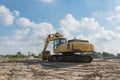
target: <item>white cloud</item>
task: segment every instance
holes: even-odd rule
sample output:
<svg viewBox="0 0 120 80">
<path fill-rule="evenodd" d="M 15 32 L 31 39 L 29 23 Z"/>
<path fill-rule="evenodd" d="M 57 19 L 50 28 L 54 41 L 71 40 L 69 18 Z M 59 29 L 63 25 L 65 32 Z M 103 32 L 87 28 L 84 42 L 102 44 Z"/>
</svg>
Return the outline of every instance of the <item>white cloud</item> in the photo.
<svg viewBox="0 0 120 80">
<path fill-rule="evenodd" d="M 1 44 L 0 45 L 3 49 L 1 49 L 1 52 L 4 52 L 6 54 L 14 54 L 19 51 L 24 52 L 22 53 L 27 53 L 30 47 L 31 49 L 31 47 L 32 46 L 28 45 L 29 43 L 28 39 L 29 40 L 28 34 L 30 30 L 31 29 L 25 28 L 27 29 L 18 29 L 14 30 L 13 35 L 9 36 L 4 36 Z M 22 47 L 24 50 L 21 50 Z"/>
<path fill-rule="evenodd" d="M 37 24 L 34 22 L 33 22 L 26 18 L 20 18 L 16 21 L 17 25 L 25 27 L 29 27 L 32 28 L 34 36 L 39 37 L 39 36 L 43 36 L 43 37 L 47 35 L 48 34 L 55 32 L 54 28 L 50 23 L 44 22 Z"/>
<path fill-rule="evenodd" d="M 91 41 L 95 44 L 95 50 L 98 51 L 106 51 L 111 53 L 115 53 L 113 54 L 118 53 L 120 52 L 120 50 L 117 48 L 120 47 L 120 45 L 117 45 L 118 42 L 120 42 L 120 35 L 119 37 L 120 33 L 118 32 L 113 31 L 109 30 L 106 30 L 102 27 L 103 28 L 96 33 L 93 34 L 95 35 L 89 36 L 91 35 L 88 36 Z"/>
<path fill-rule="evenodd" d="M 45 3 L 52 3 L 56 0 L 38 0 Z"/>
<path fill-rule="evenodd" d="M 15 17 L 13 15 L 11 11 L 10 13 L 10 10 L 3 5 L 0 5 L 0 24 L 6 26 L 12 25 L 14 21 Z"/>
<path fill-rule="evenodd" d="M 56 32 L 54 28 L 51 24 L 46 22 L 42 22 L 38 24 L 29 20 L 28 18 L 19 18 L 16 22 L 17 25 L 22 26 L 24 27 L 22 28 L 30 28 L 31 30 L 29 37 L 25 38 L 27 37 L 24 37 L 24 40 L 26 38 L 27 39 L 27 44 L 25 45 L 30 46 L 31 46 L 31 48 L 29 47 L 27 50 L 31 52 L 38 53 L 39 52 L 40 53 L 42 51 L 44 44 L 46 38 L 48 34 L 51 34 Z M 19 35 L 20 33 L 20 37 L 21 39 L 21 34 L 24 32 L 19 31 L 21 32 L 15 31 L 19 33 L 18 36 L 16 33 L 17 37 L 15 38 L 19 39 Z M 26 41 L 22 41 L 22 43 L 25 43 Z M 49 49 L 51 48 L 50 46 Z M 22 46 L 21 47 L 22 49 Z"/>
<path fill-rule="evenodd" d="M 115 10 L 116 12 L 120 12 L 120 5 L 116 7 Z"/>
<path fill-rule="evenodd" d="M 60 22 L 60 25 L 61 27 L 69 30 L 70 31 L 76 31 L 78 27 L 79 29 L 80 25 L 79 21 L 75 20 L 75 19 L 71 14 L 67 14 L 64 19 L 63 18 Z"/>
<path fill-rule="evenodd" d="M 45 40 L 48 34 L 54 33 L 58 31 L 59 32 L 63 34 L 67 39 L 70 39 L 76 37 L 80 39 L 86 39 L 93 43 L 95 46 L 95 50 L 98 51 L 107 51 L 113 53 L 115 52 L 116 53 L 120 52 L 118 42 L 120 42 L 120 36 L 119 27 L 115 28 L 116 31 L 112 30 L 106 30 L 104 26 L 102 27 L 96 19 L 91 17 L 92 18 L 85 17 L 80 20 L 75 19 L 72 15 L 73 14 L 67 14 L 61 21 L 60 19 L 60 24 L 58 28 L 57 27 L 56 31 L 52 24 L 46 22 L 42 22 L 38 24 L 32 21 L 27 18 L 23 17 L 18 18 L 16 21 L 16 25 L 18 26 L 22 26 L 22 29 L 18 29 L 13 31 L 13 35 L 11 36 L 5 36 L 4 35 L 3 40 L 0 45 L 2 46 L 2 49 L 0 48 L 3 52 L 8 50 L 10 53 L 10 51 L 15 53 L 15 52 L 20 50 L 21 51 L 26 53 L 29 51 L 37 54 L 41 52 L 43 48 Z M 110 16 L 107 17 L 107 19 L 113 23 L 113 19 L 119 21 L 119 8 L 116 8 L 117 14 L 116 12 Z M 2 12 L 6 13 L 7 12 L 14 15 L 14 18 L 20 15 L 19 11 L 14 11 L 14 13 L 11 13 L 8 9 L 3 6 L 3 7 L 8 10 L 6 11 L 3 10 Z M 49 49 L 52 49 L 52 47 L 49 47 Z M 100 14 L 103 15 L 103 13 Z"/>
<path fill-rule="evenodd" d="M 5 45 L 10 46 L 15 46 L 16 44 L 16 42 L 14 41 L 6 41 Z"/>
<path fill-rule="evenodd" d="M 80 32 L 79 28 L 80 26 L 80 22 L 74 18 L 71 14 L 68 14 L 64 17 L 66 18 L 63 18 L 60 22 L 60 27 L 58 28 L 58 32 L 62 33 L 62 35 L 63 33 L 65 37 L 69 39 L 73 38 L 73 35 L 70 33 L 77 31 L 75 32 Z"/>
<path fill-rule="evenodd" d="M 60 22 L 60 29 L 59 27 L 58 32 L 60 32 L 64 34 L 65 36 L 65 37 L 69 38 L 69 39 L 79 35 L 82 33 L 82 34 L 86 33 L 86 32 L 87 31 L 88 36 L 89 35 L 88 31 L 89 32 L 93 33 L 99 30 L 100 28 L 99 29 L 99 24 L 94 18 L 90 18 L 86 17 L 81 19 L 82 20 L 77 20 L 70 14 L 68 14 L 64 17 L 66 18 L 63 18 Z M 87 30 L 85 31 L 85 29 L 87 29 Z"/>
<path fill-rule="evenodd" d="M 61 26 L 58 30 L 58 32 L 64 35 L 64 37 L 66 37 L 68 39 L 74 38 L 73 37 L 70 32 L 70 31 L 62 27 Z"/>
<path fill-rule="evenodd" d="M 14 11 L 13 13 L 16 17 L 20 16 L 20 12 L 18 11 Z"/>
<path fill-rule="evenodd" d="M 46 23 L 45 22 L 41 23 L 36 25 L 38 26 L 34 27 L 33 28 L 33 34 L 32 35 L 33 39 L 31 39 L 31 44 L 37 46 L 41 45 L 41 49 L 43 47 L 45 40 L 48 34 L 56 33 L 55 32 L 55 31 L 53 27 L 50 23 Z"/>
<path fill-rule="evenodd" d="M 16 30 L 14 32 L 14 36 L 12 37 L 16 40 L 20 40 L 24 38 L 28 33 L 30 30 L 31 29 L 26 28 L 28 29 Z"/>
<path fill-rule="evenodd" d="M 94 18 L 90 18 L 86 17 L 84 19 L 83 17 L 81 21 L 80 22 L 81 26 L 87 28 L 87 29 L 96 30 L 98 29 L 100 25 L 99 24 Z"/>
<path fill-rule="evenodd" d="M 38 24 L 29 20 L 28 18 L 19 18 L 16 22 L 17 25 L 22 26 L 25 28 L 30 27 L 28 28 L 32 28 L 33 32 L 36 36 L 42 35 L 43 36 L 47 35 L 45 34 L 48 33 L 46 34 L 53 32 L 54 30 L 54 28 L 50 23 L 44 22 Z"/>
<path fill-rule="evenodd" d="M 82 20 L 76 20 L 71 14 L 67 14 L 67 16 L 60 21 L 60 26 L 59 31 L 65 35 L 65 37 L 70 38 L 68 39 L 72 38 L 77 37 L 77 38 L 90 40 L 90 42 L 92 42 L 95 46 L 95 50 L 98 51 L 107 51 L 113 53 L 115 52 L 116 53 L 120 52 L 120 49 L 119 51 L 118 47 L 120 47 L 120 46 L 115 43 L 120 42 L 120 35 L 119 37 L 120 33 L 118 32 L 117 32 L 110 30 L 105 30 L 105 28 L 100 26 L 100 25 L 94 18 L 90 18 L 86 17 L 81 19 Z M 77 23 L 77 27 L 76 25 Z M 106 44 L 106 48 L 105 46 Z"/>
<path fill-rule="evenodd" d="M 54 28 L 50 23 L 43 22 L 39 24 L 35 24 L 37 25 L 31 29 L 33 29 L 33 33 L 31 37 L 30 44 L 33 46 L 38 48 L 36 51 L 40 52 L 38 53 L 42 52 L 43 47 L 45 42 L 45 40 L 48 35 L 48 34 L 52 34 L 56 32 Z M 48 48 L 48 50 L 53 50 L 52 49 L 52 45 L 49 45 Z M 51 47 L 50 48 L 50 46 L 51 46 Z M 52 52 L 53 51 L 51 51 L 51 52 Z"/>
<path fill-rule="evenodd" d="M 16 24 L 17 24 L 24 27 L 30 27 L 35 26 L 35 23 L 30 21 L 29 19 L 22 17 L 23 18 L 19 18 L 16 22 Z"/>
<path fill-rule="evenodd" d="M 115 23 L 119 23 L 120 17 L 120 6 L 119 4 L 116 8 L 115 6 L 114 12 L 110 12 L 113 13 L 105 19 L 108 20 L 110 23 L 112 20 L 112 24 L 114 22 Z"/>
<path fill-rule="evenodd" d="M 39 24 L 34 28 L 34 32 L 36 36 L 47 36 L 45 35 L 50 34 L 54 32 L 55 31 L 53 27 L 50 23 L 48 23 L 44 22 Z"/>
<path fill-rule="evenodd" d="M 111 19 L 115 16 L 110 16 L 112 17 L 107 17 L 106 20 L 110 22 L 113 20 Z"/>
<path fill-rule="evenodd" d="M 15 51 L 20 50 L 22 50 L 22 52 L 26 52 L 27 53 L 29 51 L 37 54 L 41 52 L 43 48 L 45 40 L 48 34 L 55 33 L 57 31 L 58 31 L 64 35 L 67 39 L 71 39 L 75 37 L 79 38 L 80 39 L 86 39 L 93 43 L 95 46 L 95 50 L 98 51 L 107 51 L 112 53 L 116 52 L 116 53 L 120 52 L 119 48 L 118 50 L 119 45 L 116 43 L 120 41 L 120 34 L 119 32 L 115 32 L 110 30 L 105 30 L 105 28 L 100 26 L 100 25 L 94 18 L 90 18 L 86 17 L 81 19 L 82 20 L 77 20 L 71 15 L 73 14 L 68 14 L 60 21 L 60 25 L 56 31 L 54 28 L 51 23 L 44 22 L 37 24 L 34 22 L 33 22 L 26 18 L 20 18 L 15 22 L 20 26 L 24 26 L 23 29 L 14 31 L 14 35 L 11 37 L 6 37 L 5 35 L 4 39 L 7 47 L 11 45 L 12 46 L 10 47 L 15 49 Z M 52 45 L 49 45 L 48 50 L 52 50 Z M 32 35 L 27 35 L 30 33 Z M 18 46 L 17 48 L 15 47 Z"/>
<path fill-rule="evenodd" d="M 116 30 L 120 30 L 120 27 L 117 27 Z"/>
</svg>

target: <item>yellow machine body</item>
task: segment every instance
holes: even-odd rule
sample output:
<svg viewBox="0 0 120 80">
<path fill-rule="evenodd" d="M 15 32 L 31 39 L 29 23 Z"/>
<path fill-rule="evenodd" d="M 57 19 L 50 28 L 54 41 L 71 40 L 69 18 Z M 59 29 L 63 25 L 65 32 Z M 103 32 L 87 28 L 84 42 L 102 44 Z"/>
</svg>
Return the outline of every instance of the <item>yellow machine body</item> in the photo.
<svg viewBox="0 0 120 80">
<path fill-rule="evenodd" d="M 74 62 L 72 61 L 83 62 L 90 62 L 92 61 L 92 57 L 91 56 L 87 56 L 85 55 L 86 56 L 77 55 L 74 53 L 79 53 L 81 54 L 85 52 L 93 52 L 94 50 L 94 45 L 90 43 L 88 42 L 90 41 L 77 39 L 68 40 L 67 42 L 66 38 L 64 38 L 62 34 L 56 33 L 54 34 L 47 35 L 49 36 L 46 38 L 46 39 L 42 53 L 42 60 L 57 61 L 70 61 Z M 50 41 L 53 41 L 53 52 L 56 54 L 51 56 L 50 53 L 50 51 L 46 50 L 48 45 Z M 61 53 L 63 55 L 57 55 Z"/>
<path fill-rule="evenodd" d="M 55 49 L 54 48 L 54 53 L 68 53 L 69 55 L 69 53 L 82 52 L 80 53 L 85 52 L 92 52 L 94 49 L 94 45 L 87 42 L 73 42 L 67 43 L 68 42 L 61 44 Z"/>
</svg>

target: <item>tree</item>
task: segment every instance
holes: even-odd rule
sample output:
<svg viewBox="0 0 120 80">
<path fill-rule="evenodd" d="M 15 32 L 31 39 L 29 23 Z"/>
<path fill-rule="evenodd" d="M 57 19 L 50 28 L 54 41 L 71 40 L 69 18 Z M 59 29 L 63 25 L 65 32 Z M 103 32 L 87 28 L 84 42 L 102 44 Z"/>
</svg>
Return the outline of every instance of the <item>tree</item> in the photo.
<svg viewBox="0 0 120 80">
<path fill-rule="evenodd" d="M 120 59 L 120 53 L 118 53 L 117 56 L 118 59 Z"/>
<path fill-rule="evenodd" d="M 17 58 L 26 58 L 27 56 L 21 53 L 22 52 L 17 52 L 16 57 Z"/>
<path fill-rule="evenodd" d="M 103 58 L 101 53 L 99 52 L 93 52 L 91 55 L 94 59 Z"/>
<path fill-rule="evenodd" d="M 103 54 L 102 52 L 103 58 L 108 59 L 115 58 L 117 57 L 113 54 L 107 52 L 103 52 Z"/>
<path fill-rule="evenodd" d="M 22 53 L 21 52 L 17 52 L 17 55 L 21 55 Z"/>
</svg>

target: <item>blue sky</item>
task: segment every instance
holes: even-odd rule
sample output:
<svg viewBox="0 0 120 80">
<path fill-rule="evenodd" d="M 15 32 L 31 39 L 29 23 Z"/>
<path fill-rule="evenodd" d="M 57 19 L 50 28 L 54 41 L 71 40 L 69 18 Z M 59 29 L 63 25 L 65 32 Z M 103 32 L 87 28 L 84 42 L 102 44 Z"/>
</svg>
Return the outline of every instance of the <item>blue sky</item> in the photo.
<svg viewBox="0 0 120 80">
<path fill-rule="evenodd" d="M 79 19 L 83 17 L 91 17 L 92 12 L 95 11 L 100 10 L 104 11 L 110 9 L 108 8 L 113 6 L 109 5 L 112 3 L 108 3 L 108 4 L 106 3 L 111 1 L 107 0 L 100 0 L 102 1 L 96 0 L 75 0 L 77 1 L 69 0 L 70 1 L 66 0 L 53 0 L 53 3 L 42 2 L 42 0 L 19 0 L 21 1 L 15 0 L 1 0 L 0 4 L 3 5 L 4 5 L 12 11 L 16 10 L 20 12 L 20 14 L 22 17 L 26 17 L 33 21 L 38 22 L 42 22 L 46 21 L 52 23 L 57 26 L 58 23 L 59 25 L 59 20 L 61 20 L 67 13 L 71 13 L 74 17 Z"/>
<path fill-rule="evenodd" d="M 59 22 L 59 20 L 63 18 L 67 13 L 71 13 L 72 14 L 76 16 L 74 17 L 78 17 L 81 18 L 83 16 L 90 16 L 89 12 L 90 13 L 91 12 L 89 6 L 87 6 L 86 2 L 84 0 L 80 0 L 74 1 L 73 0 L 69 1 L 64 1 L 66 0 L 63 1 L 59 0 L 55 1 L 52 3 L 46 3 L 41 1 L 35 0 L 19 0 L 21 1 L 15 0 L 1 0 L 1 5 L 5 5 L 7 7 L 12 11 L 16 10 L 20 11 L 21 15 L 21 16 L 26 17 L 36 22 L 42 22 L 46 21 L 52 23 L 57 26 L 57 25 Z"/>
<path fill-rule="evenodd" d="M 36 54 L 40 53 L 40 49 L 41 51 L 46 37 L 49 33 L 59 32 L 69 39 L 76 37 L 78 38 L 91 40 L 90 41 L 95 44 L 95 50 L 98 51 L 107 51 L 113 53 L 119 53 L 120 51 L 118 48 L 119 47 L 118 43 L 120 42 L 120 38 L 119 34 L 120 26 L 119 19 L 120 21 L 120 4 L 119 0 L 69 0 L 0 0 L 0 42 L 1 40 L 0 47 L 0 54 L 16 53 L 17 51 L 21 51 L 26 54 L 30 51 Z M 51 46 L 47 48 L 51 50 Z"/>
</svg>

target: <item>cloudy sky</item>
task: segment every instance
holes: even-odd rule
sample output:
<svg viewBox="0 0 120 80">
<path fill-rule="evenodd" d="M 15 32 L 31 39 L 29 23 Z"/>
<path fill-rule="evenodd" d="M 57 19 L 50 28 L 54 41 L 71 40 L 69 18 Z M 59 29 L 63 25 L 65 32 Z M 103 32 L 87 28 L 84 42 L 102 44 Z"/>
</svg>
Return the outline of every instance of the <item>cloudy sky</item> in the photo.
<svg viewBox="0 0 120 80">
<path fill-rule="evenodd" d="M 118 0 L 0 0 L 0 54 L 14 54 L 19 51 L 26 54 L 29 52 L 36 54 L 40 53 L 42 50 L 46 36 L 49 34 L 57 32 L 61 33 L 68 39 L 72 39 L 75 37 L 79 39 L 86 39 L 88 40 L 95 45 L 95 51 L 104 51 L 109 52 L 114 54 L 119 53 L 120 53 L 120 1 Z M 48 49 L 52 49 L 51 45 L 50 47 L 49 45 Z"/>
</svg>

